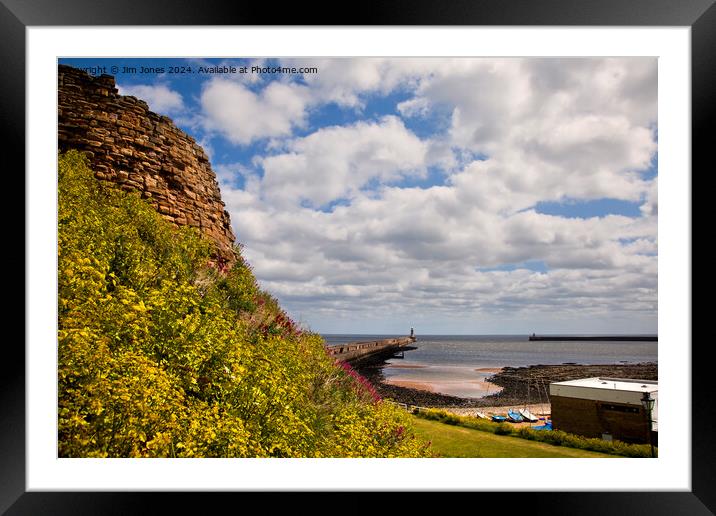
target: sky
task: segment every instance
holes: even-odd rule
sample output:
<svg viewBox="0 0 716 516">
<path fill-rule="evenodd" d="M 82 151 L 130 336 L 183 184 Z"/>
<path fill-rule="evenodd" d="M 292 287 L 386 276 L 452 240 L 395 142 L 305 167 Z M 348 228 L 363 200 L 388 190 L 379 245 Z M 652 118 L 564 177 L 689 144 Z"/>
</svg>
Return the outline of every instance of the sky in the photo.
<svg viewBox="0 0 716 516">
<path fill-rule="evenodd" d="M 657 333 L 657 232 L 658 202 L 657 59 L 651 58 L 304 58 L 300 59 L 60 59 L 61 63 L 82 67 L 99 66 L 116 77 L 120 93 L 144 99 L 153 111 L 166 115 L 201 144 L 210 157 L 236 236 L 262 287 L 275 296 L 293 319 L 312 331 L 325 333 L 407 334 L 412 326 L 419 334 Z"/>
</svg>

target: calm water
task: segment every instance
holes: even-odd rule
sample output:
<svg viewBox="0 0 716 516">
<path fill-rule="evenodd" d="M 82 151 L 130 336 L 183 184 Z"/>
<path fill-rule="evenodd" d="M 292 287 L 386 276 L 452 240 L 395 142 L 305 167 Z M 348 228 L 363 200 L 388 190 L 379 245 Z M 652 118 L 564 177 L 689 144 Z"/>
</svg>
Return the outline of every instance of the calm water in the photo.
<svg viewBox="0 0 716 516">
<path fill-rule="evenodd" d="M 495 387 L 483 381 L 485 377 L 492 375 L 492 369 L 510 366 L 515 367 L 542 364 L 559 364 L 570 362 L 581 364 L 602 364 L 657 362 L 657 342 L 604 341 L 540 341 L 530 342 L 527 335 L 480 335 L 470 336 L 428 335 L 418 336 L 417 349 L 405 352 L 405 359 L 391 359 L 383 371 L 387 381 L 405 385 L 409 382 L 418 383 L 435 391 L 458 396 L 479 397 L 495 391 Z M 328 345 L 350 342 L 373 340 L 392 337 L 397 335 L 323 335 Z"/>
</svg>

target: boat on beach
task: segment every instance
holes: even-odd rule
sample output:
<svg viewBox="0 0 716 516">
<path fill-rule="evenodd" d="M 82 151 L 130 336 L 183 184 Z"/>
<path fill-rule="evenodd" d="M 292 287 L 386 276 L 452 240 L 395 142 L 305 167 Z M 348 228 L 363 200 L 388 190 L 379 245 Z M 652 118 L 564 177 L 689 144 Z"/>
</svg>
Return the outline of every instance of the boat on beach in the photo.
<svg viewBox="0 0 716 516">
<path fill-rule="evenodd" d="M 515 409 L 510 409 L 508 412 L 507 418 L 512 422 L 513 422 L 517 423 L 525 421 L 523 417 L 519 412 L 514 410 Z"/>
<path fill-rule="evenodd" d="M 489 420 L 492 418 L 485 413 L 481 411 L 476 411 L 476 417 L 483 419 Z"/>
<path fill-rule="evenodd" d="M 529 409 L 525 408 L 523 409 L 519 409 L 518 411 L 521 416 L 527 421 L 532 422 L 536 422 L 540 419 L 539 418 L 530 412 Z"/>
<path fill-rule="evenodd" d="M 501 423 L 506 421 L 508 419 L 504 416 L 494 415 L 490 419 L 494 422 Z"/>
</svg>

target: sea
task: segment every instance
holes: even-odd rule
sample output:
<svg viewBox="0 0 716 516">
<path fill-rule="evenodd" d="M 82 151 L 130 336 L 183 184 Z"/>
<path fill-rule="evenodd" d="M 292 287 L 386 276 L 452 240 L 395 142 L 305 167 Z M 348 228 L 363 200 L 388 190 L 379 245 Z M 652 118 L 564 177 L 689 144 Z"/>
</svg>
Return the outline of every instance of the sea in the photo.
<svg viewBox="0 0 716 516">
<path fill-rule="evenodd" d="M 417 335 L 416 349 L 403 352 L 403 358 L 391 358 L 383 370 L 383 374 L 387 382 L 410 387 L 422 388 L 445 394 L 463 397 L 481 397 L 496 392 L 497 387 L 484 380 L 503 367 L 517 367 L 542 364 L 549 365 L 572 363 L 579 364 L 624 364 L 646 362 L 657 362 L 658 342 L 642 341 L 528 341 L 528 335 Z M 385 339 L 404 335 L 324 334 L 327 345 Z"/>
</svg>

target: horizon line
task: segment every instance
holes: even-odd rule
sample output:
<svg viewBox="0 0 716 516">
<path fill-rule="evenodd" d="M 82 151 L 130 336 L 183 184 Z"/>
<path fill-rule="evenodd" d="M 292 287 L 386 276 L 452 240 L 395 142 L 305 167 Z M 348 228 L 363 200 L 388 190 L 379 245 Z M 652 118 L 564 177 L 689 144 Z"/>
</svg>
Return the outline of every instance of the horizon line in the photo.
<svg viewBox="0 0 716 516">
<path fill-rule="evenodd" d="M 477 336 L 481 335 L 488 336 L 519 336 L 523 335 L 528 336 L 534 335 L 541 336 L 606 336 L 612 337 L 617 336 L 658 336 L 658 333 L 568 333 L 564 332 L 556 333 L 471 333 L 421 333 L 415 332 L 414 335 L 435 336 Z M 403 335 L 403 333 L 385 332 L 363 333 L 333 333 L 316 331 L 316 333 L 323 335 Z"/>
</svg>

